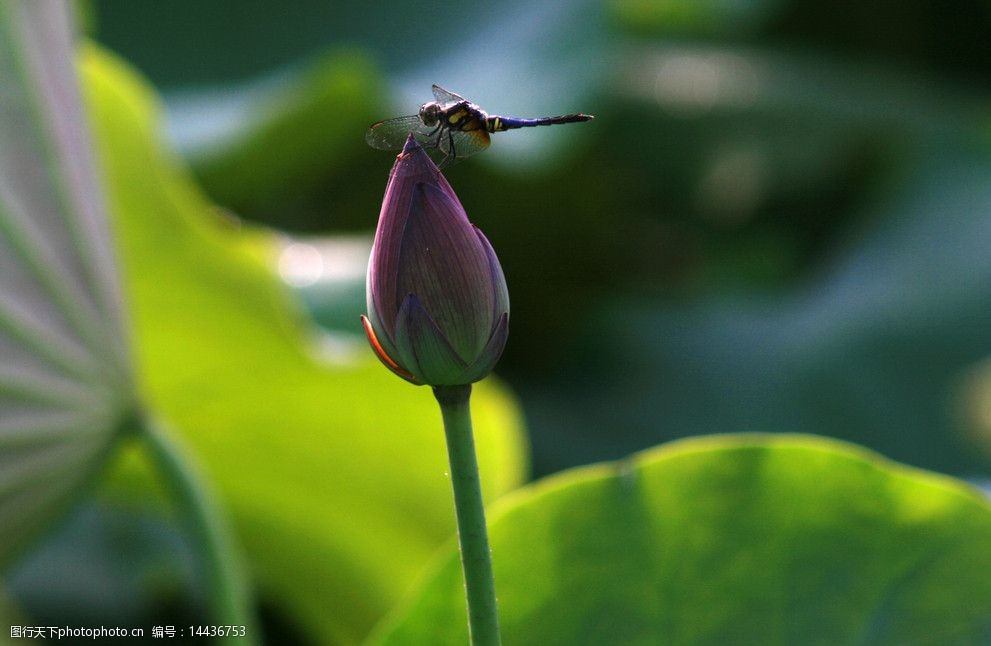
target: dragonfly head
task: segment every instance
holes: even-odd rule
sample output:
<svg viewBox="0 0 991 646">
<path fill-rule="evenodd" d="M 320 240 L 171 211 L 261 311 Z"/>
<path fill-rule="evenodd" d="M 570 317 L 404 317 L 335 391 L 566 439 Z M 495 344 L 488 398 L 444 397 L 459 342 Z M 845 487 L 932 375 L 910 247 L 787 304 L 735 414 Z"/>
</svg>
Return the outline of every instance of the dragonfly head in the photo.
<svg viewBox="0 0 991 646">
<path fill-rule="evenodd" d="M 440 104 L 437 102 L 428 102 L 421 106 L 418 114 L 421 121 L 424 125 L 430 127 L 436 125 L 440 118 L 442 111 Z"/>
</svg>

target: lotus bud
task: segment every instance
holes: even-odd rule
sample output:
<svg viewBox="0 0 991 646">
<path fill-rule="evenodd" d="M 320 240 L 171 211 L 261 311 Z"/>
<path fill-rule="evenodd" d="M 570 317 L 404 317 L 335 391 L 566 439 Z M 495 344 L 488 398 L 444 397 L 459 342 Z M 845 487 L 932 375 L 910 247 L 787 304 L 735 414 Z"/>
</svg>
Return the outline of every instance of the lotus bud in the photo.
<svg viewBox="0 0 991 646">
<path fill-rule="evenodd" d="M 367 274 L 367 317 L 361 319 L 374 352 L 391 371 L 417 385 L 448 386 L 472 384 L 490 373 L 501 355 L 508 336 L 509 301 L 505 278 L 496 254 L 482 232 L 470 223 L 459 198 L 431 159 L 411 135 L 392 169 L 382 205 Z"/>
</svg>

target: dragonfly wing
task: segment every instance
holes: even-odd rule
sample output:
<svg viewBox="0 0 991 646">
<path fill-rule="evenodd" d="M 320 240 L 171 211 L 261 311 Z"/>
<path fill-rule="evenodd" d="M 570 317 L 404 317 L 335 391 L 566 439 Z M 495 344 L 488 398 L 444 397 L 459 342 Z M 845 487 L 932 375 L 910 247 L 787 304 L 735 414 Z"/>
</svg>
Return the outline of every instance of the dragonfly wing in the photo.
<svg viewBox="0 0 991 646">
<path fill-rule="evenodd" d="M 478 129 L 466 131 L 443 131 L 437 145 L 441 151 L 451 160 L 464 158 L 486 149 L 490 143 L 489 133 L 485 130 Z"/>
<path fill-rule="evenodd" d="M 426 128 L 417 115 L 410 115 L 381 121 L 370 126 L 366 133 L 366 142 L 373 148 L 385 150 L 401 150 L 404 145 L 409 134 L 413 133 L 420 144 L 424 146 L 437 146 L 435 128 Z"/>
<path fill-rule="evenodd" d="M 443 105 L 453 104 L 458 102 L 467 101 L 465 98 L 455 93 L 449 91 L 435 84 L 431 86 L 433 94 L 437 102 Z"/>
</svg>

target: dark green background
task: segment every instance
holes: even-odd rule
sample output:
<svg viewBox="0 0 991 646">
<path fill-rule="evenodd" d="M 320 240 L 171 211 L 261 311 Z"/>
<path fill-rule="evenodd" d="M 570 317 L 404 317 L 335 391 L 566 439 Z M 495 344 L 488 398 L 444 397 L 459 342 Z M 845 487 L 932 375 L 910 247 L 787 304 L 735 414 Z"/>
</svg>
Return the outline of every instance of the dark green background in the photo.
<svg viewBox="0 0 991 646">
<path fill-rule="evenodd" d="M 499 372 L 519 394 L 529 419 L 537 474 L 624 454 L 673 437 L 717 430 L 814 432 L 851 439 L 913 464 L 965 476 L 987 472 L 987 458 L 962 436 L 955 386 L 969 368 L 991 353 L 988 208 L 991 200 L 987 102 L 991 70 L 991 7 L 985 2 L 870 2 L 851 5 L 805 2 L 638 2 L 475 5 L 463 13 L 427 3 L 213 3 L 104 0 L 92 3 L 95 35 L 147 73 L 173 106 L 190 96 L 244 95 L 254 79 L 271 78 L 264 101 L 248 101 L 244 121 L 225 124 L 243 138 L 192 149 L 192 166 L 213 198 L 241 216 L 293 231 L 328 235 L 373 229 L 389 157 L 362 145 L 364 123 L 416 108 L 434 80 L 507 114 L 580 110 L 597 114 L 596 121 L 549 134 L 524 131 L 495 137 L 491 151 L 451 168 L 449 177 L 472 218 L 491 238 L 503 262 L 513 297 L 512 336 Z M 343 301 L 311 289 L 306 295 L 320 321 L 357 332 L 352 316 L 362 310 L 360 289 Z M 336 82 L 362 100 L 336 101 L 327 88 Z M 172 112 L 174 129 L 210 115 Z M 515 145 L 530 137 L 553 152 Z M 673 84 L 675 97 L 657 101 L 659 89 Z"/>
</svg>

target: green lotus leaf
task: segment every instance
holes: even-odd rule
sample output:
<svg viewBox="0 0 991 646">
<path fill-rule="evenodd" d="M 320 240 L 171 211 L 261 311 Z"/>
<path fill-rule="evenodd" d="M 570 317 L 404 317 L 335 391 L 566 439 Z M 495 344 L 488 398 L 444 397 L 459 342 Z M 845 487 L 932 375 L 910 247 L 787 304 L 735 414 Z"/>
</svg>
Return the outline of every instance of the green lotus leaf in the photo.
<svg viewBox="0 0 991 646">
<path fill-rule="evenodd" d="M 0 565 L 4 565 L 53 521 L 101 464 L 134 407 L 126 338 L 121 317 L 120 295 L 108 229 L 104 197 L 99 186 L 74 68 L 72 32 L 67 4 L 13 1 L 0 4 L 0 313 Z"/>
<path fill-rule="evenodd" d="M 830 644 L 986 644 L 991 636 L 991 506 L 982 494 L 952 479 L 901 466 L 850 445 L 811 436 L 740 435 L 699 438 L 671 443 L 623 462 L 582 468 L 549 478 L 504 499 L 491 510 L 490 534 L 505 644 L 743 645 Z M 381 627 L 373 644 L 467 644 L 460 567 L 454 545 L 406 608 Z"/>
</svg>

